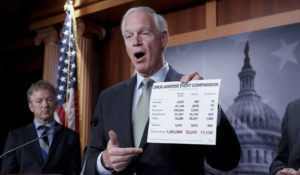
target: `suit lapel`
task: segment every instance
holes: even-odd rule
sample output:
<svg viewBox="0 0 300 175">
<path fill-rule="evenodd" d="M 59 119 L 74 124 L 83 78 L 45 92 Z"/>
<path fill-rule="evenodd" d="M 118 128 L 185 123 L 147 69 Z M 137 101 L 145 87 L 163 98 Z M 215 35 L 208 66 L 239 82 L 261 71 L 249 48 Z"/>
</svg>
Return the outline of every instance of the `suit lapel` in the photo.
<svg viewBox="0 0 300 175">
<path fill-rule="evenodd" d="M 134 146 L 133 138 L 133 134 L 132 127 L 133 129 L 132 122 L 132 110 L 133 96 L 136 83 L 137 79 L 135 75 L 133 78 L 129 79 L 129 81 L 124 85 L 127 86 L 123 89 L 122 90 L 122 96 L 124 97 L 121 106 L 120 104 L 121 113 L 121 117 L 122 115 L 120 126 L 121 124 L 122 128 L 131 128 L 128 130 L 122 130 L 122 132 L 121 134 L 123 138 L 127 138 L 123 140 L 126 143 L 119 143 L 122 145 L 130 147 Z"/>
<path fill-rule="evenodd" d="M 28 147 L 29 150 L 32 155 L 32 156 L 36 161 L 37 159 L 41 167 L 43 167 L 43 161 L 40 149 L 39 140 L 36 141 L 30 145 Z M 31 140 L 36 139 L 38 137 L 37 132 L 35 128 L 35 127 L 34 123 L 32 123 L 28 125 L 28 129 L 27 130 L 28 132 L 26 134 L 30 141 Z"/>
<path fill-rule="evenodd" d="M 62 133 L 61 135 L 61 130 L 64 128 L 60 128 L 54 133 L 52 142 L 50 146 L 50 148 L 46 161 L 44 165 L 46 165 L 53 156 L 55 153 L 55 151 L 59 143 L 59 139 L 60 141 L 62 136 L 63 137 Z M 56 129 L 59 125 L 59 124 L 55 122 L 55 127 Z"/>
</svg>

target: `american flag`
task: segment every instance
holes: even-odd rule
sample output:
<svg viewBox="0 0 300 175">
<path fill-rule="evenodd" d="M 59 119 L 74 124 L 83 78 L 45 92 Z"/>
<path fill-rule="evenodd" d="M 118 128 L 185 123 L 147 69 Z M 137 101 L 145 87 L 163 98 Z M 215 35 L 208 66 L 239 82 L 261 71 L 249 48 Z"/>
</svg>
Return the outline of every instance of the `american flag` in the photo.
<svg viewBox="0 0 300 175">
<path fill-rule="evenodd" d="M 67 2 L 66 6 L 65 4 L 66 18 L 64 24 L 61 40 L 61 44 L 59 62 L 57 78 L 57 106 L 55 114 L 56 121 L 65 126 L 75 131 L 79 132 L 79 117 L 78 88 L 77 65 L 77 54 L 76 31 L 76 23 L 74 15 L 74 10 L 71 2 Z"/>
</svg>

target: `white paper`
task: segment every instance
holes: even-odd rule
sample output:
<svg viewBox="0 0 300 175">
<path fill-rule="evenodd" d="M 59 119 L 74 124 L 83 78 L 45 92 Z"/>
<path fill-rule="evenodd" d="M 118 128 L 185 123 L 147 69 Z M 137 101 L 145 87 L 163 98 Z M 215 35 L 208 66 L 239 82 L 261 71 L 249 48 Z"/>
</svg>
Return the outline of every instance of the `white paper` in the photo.
<svg viewBox="0 0 300 175">
<path fill-rule="evenodd" d="M 183 84 L 179 82 L 172 82 L 154 83 L 151 94 L 150 105 L 149 127 L 148 132 L 147 142 L 152 143 L 166 143 L 187 144 L 216 145 L 216 130 L 218 110 L 218 106 L 219 92 L 221 80 L 219 79 L 213 79 L 211 80 L 201 80 L 191 81 L 187 84 Z"/>
</svg>

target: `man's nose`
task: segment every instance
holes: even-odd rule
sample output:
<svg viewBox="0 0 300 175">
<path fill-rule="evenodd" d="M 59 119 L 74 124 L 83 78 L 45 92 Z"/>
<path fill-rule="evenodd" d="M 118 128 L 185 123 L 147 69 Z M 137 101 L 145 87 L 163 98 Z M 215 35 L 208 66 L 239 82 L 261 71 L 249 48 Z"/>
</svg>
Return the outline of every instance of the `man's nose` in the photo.
<svg viewBox="0 0 300 175">
<path fill-rule="evenodd" d="M 135 35 L 133 38 L 133 46 L 140 46 L 141 45 L 141 41 L 139 35 Z"/>
</svg>

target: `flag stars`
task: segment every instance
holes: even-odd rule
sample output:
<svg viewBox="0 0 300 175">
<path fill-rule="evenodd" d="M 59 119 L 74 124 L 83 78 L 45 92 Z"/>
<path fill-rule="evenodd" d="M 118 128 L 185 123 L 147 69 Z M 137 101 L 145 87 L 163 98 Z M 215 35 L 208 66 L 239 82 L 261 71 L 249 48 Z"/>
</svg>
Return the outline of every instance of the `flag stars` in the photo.
<svg viewBox="0 0 300 175">
<path fill-rule="evenodd" d="M 68 59 L 65 59 L 64 63 L 67 64 L 69 63 Z"/>
<path fill-rule="evenodd" d="M 71 24 L 69 20 L 66 24 L 66 26 L 70 27 L 71 25 Z"/>
<path fill-rule="evenodd" d="M 59 93 L 57 96 L 57 100 L 61 100 L 62 98 L 62 97 Z"/>
<path fill-rule="evenodd" d="M 60 41 L 61 48 L 60 49 L 60 57 L 58 57 L 59 60 L 57 80 L 57 92 L 56 96 L 57 100 L 57 105 L 59 106 L 64 105 L 67 103 L 65 102 L 70 103 L 73 98 L 70 98 L 71 94 L 71 89 L 76 88 L 78 88 L 77 81 L 77 68 L 76 57 L 77 53 L 76 46 L 76 38 L 75 27 L 77 26 L 73 26 L 73 22 L 74 18 L 69 14 L 71 13 L 67 13 L 66 16 L 62 37 Z M 69 122 L 70 117 L 74 117 L 70 115 L 68 115 L 68 120 Z M 75 109 L 78 106 L 74 106 Z M 71 107 L 68 111 L 68 113 L 70 109 L 72 111 Z M 76 98 L 76 95 L 73 97 Z M 75 113 L 76 111 L 72 112 Z M 75 130 L 74 128 L 71 129 Z M 66 101 L 69 100 L 68 102 Z M 75 119 L 76 115 L 74 118 Z"/>
<path fill-rule="evenodd" d="M 69 33 L 70 32 L 66 30 L 62 33 L 64 33 L 64 35 L 68 35 Z"/>
<path fill-rule="evenodd" d="M 64 86 L 59 86 L 59 90 L 62 91 L 64 90 Z"/>
<path fill-rule="evenodd" d="M 62 43 L 65 44 L 67 43 L 67 40 L 65 39 L 63 39 Z"/>
<path fill-rule="evenodd" d="M 68 71 L 67 67 L 66 69 L 65 67 L 63 70 L 64 73 L 67 73 Z"/>
<path fill-rule="evenodd" d="M 61 82 L 66 82 L 66 77 L 62 77 L 60 78 Z"/>
</svg>

